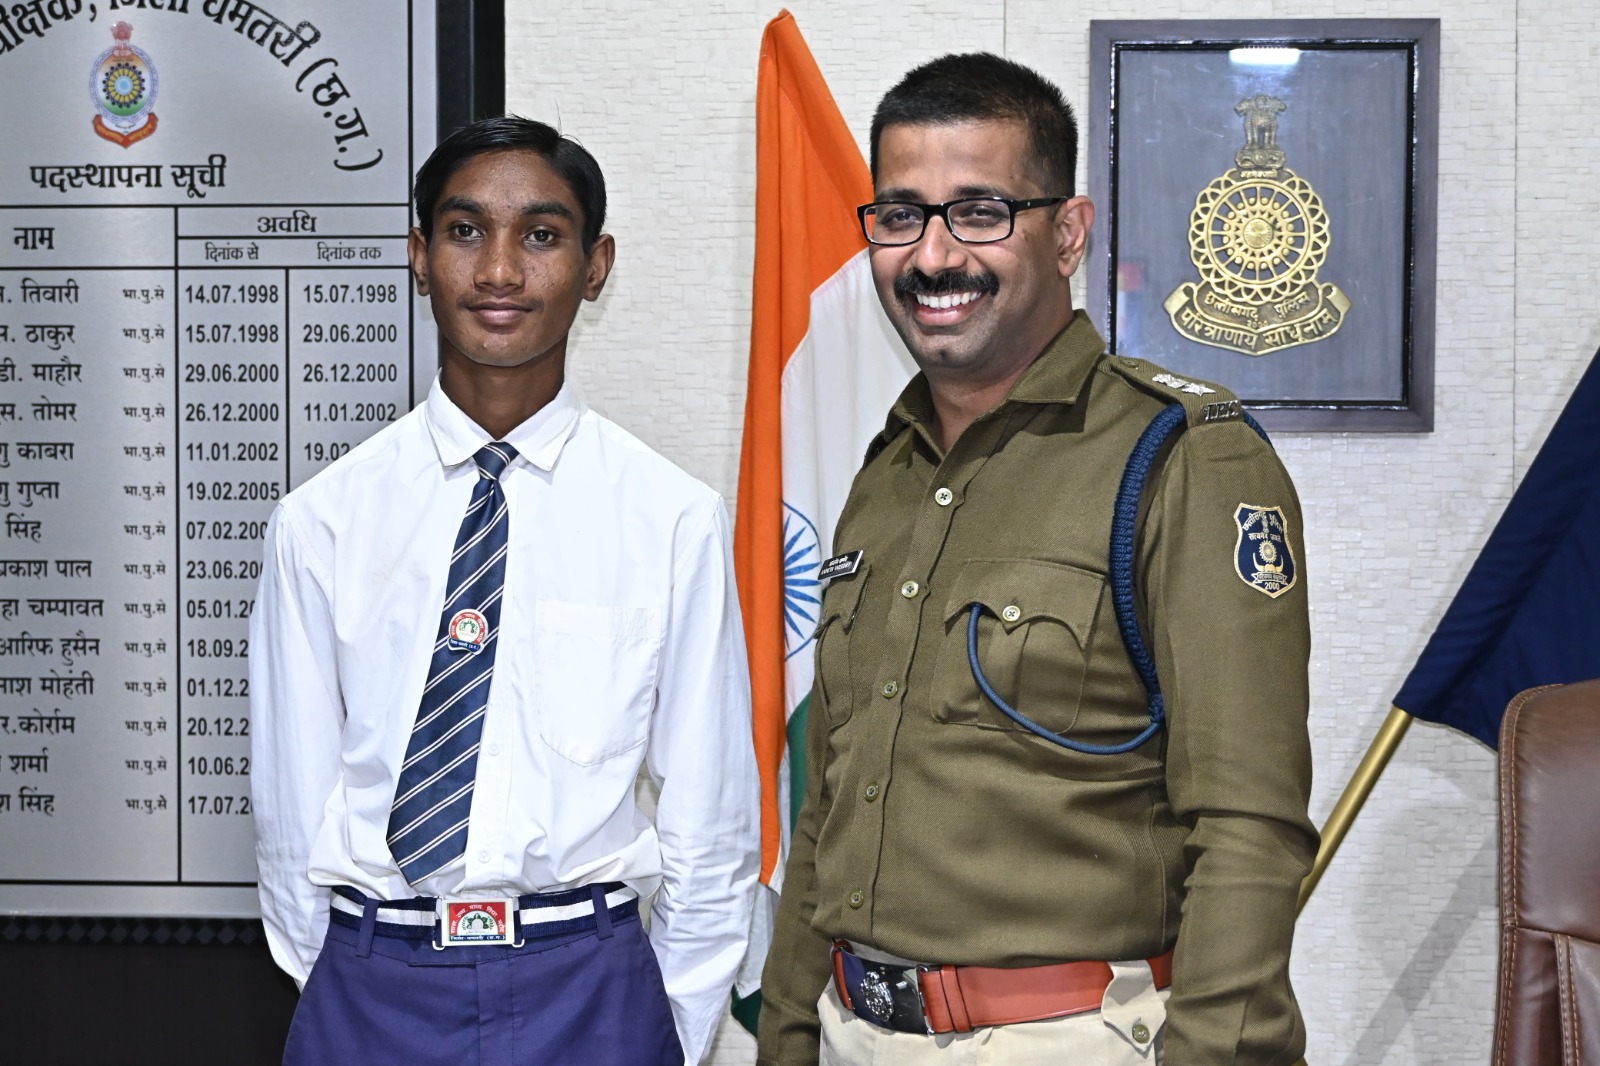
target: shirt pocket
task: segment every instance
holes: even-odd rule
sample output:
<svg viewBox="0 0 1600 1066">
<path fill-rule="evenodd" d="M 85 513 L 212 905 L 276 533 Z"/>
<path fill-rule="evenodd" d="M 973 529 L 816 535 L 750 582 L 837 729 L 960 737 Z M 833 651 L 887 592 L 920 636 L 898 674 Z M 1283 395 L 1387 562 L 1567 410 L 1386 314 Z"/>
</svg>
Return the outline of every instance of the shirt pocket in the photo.
<svg viewBox="0 0 1600 1066">
<path fill-rule="evenodd" d="M 933 716 L 937 721 L 1024 732 L 980 691 L 969 662 L 969 625 L 973 606 L 980 606 L 976 644 L 978 662 L 991 687 L 1011 707 L 1052 732 L 1066 734 L 1077 722 L 1087 668 L 1090 641 L 1106 587 L 1101 574 L 1064 564 L 1024 559 L 969 560 L 958 573 L 946 602 L 943 621 L 945 633 L 935 674 Z"/>
<path fill-rule="evenodd" d="M 822 702 L 822 711 L 831 730 L 849 719 L 852 703 L 852 674 L 851 636 L 863 590 L 870 574 L 870 564 L 863 564 L 854 575 L 831 579 L 823 594 L 814 652 L 815 689 Z"/>
<path fill-rule="evenodd" d="M 647 739 L 655 697 L 664 633 L 664 613 L 660 608 L 607 606 L 540 599 L 534 607 L 533 690 L 540 739 L 557 754 L 578 765 L 593 765 L 638 747 Z"/>
</svg>

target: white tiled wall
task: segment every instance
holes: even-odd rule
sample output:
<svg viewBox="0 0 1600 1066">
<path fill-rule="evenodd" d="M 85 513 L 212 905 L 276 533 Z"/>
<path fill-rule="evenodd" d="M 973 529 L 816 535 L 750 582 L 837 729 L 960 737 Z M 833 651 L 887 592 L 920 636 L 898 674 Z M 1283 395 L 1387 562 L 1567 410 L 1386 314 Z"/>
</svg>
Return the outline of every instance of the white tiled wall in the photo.
<svg viewBox="0 0 1600 1066">
<path fill-rule="evenodd" d="M 1600 202 L 1591 160 L 1600 150 L 1600 15 L 1591 3 L 1530 0 L 1328 0 L 1312 11 L 1286 0 L 1238 0 L 1224 11 L 1208 1 L 913 0 L 868 6 L 828 0 L 789 3 L 846 117 L 862 141 L 876 100 L 909 66 L 944 51 L 996 50 L 1038 67 L 1087 109 L 1088 22 L 1095 18 L 1437 17 L 1442 18 L 1436 432 L 1425 436 L 1274 435 L 1303 495 L 1315 633 L 1312 727 L 1318 777 L 1313 816 L 1323 820 L 1476 552 L 1600 340 L 1600 242 L 1593 238 Z M 776 3 L 512 0 L 507 4 L 509 108 L 559 124 L 594 151 L 608 175 L 620 261 L 604 298 L 585 312 L 570 367 L 590 402 L 733 499 L 748 345 L 754 168 L 754 97 L 759 36 Z M 1450 1066 L 1487 1061 L 1496 950 L 1494 753 L 1443 728 L 1414 727 L 1300 923 L 1293 974 L 1311 1032 L 1312 1066 Z M 730 1024 L 713 1058 L 721 1066 L 752 1062 L 752 1042 Z"/>
</svg>

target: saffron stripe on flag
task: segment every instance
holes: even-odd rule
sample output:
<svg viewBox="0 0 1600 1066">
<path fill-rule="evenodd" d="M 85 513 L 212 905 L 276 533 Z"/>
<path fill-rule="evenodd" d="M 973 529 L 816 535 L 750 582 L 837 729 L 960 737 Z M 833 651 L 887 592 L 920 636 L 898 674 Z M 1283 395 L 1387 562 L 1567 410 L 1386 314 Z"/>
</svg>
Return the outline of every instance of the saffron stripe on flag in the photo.
<svg viewBox="0 0 1600 1066">
<path fill-rule="evenodd" d="M 786 10 L 769 23 L 763 36 L 757 94 L 756 234 L 750 359 L 735 529 L 735 563 L 750 663 L 755 743 L 761 786 L 762 882 L 780 892 L 790 833 L 805 791 L 804 733 L 812 678 L 812 643 L 823 590 L 816 573 L 831 547 L 834 525 L 868 441 L 884 424 L 890 405 L 915 368 L 877 301 L 855 209 L 873 197 L 864 159 L 792 17 Z M 758 987 L 776 896 L 764 893 L 753 924 L 750 949 L 735 985 L 742 1001 Z M 754 1001 L 745 1004 L 740 1016 L 753 1023 Z"/>
</svg>

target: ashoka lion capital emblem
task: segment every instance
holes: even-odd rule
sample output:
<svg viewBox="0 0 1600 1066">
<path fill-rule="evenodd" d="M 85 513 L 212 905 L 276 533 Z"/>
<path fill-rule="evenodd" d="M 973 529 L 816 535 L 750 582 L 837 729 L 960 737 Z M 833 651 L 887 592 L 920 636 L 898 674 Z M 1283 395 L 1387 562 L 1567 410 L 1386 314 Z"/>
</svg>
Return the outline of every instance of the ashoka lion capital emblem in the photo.
<svg viewBox="0 0 1600 1066">
<path fill-rule="evenodd" d="M 1322 340 L 1339 330 L 1351 303 L 1336 285 L 1317 281 L 1330 245 L 1329 218 L 1311 184 L 1284 166 L 1286 155 L 1276 142 L 1278 117 L 1287 106 L 1275 97 L 1260 95 L 1242 100 L 1235 109 L 1244 119 L 1245 144 L 1235 155 L 1236 166 L 1206 186 L 1197 197 L 1189 228 L 1190 256 L 1202 280 L 1180 284 L 1163 304 L 1177 330 L 1196 342 L 1258 356 Z"/>
</svg>

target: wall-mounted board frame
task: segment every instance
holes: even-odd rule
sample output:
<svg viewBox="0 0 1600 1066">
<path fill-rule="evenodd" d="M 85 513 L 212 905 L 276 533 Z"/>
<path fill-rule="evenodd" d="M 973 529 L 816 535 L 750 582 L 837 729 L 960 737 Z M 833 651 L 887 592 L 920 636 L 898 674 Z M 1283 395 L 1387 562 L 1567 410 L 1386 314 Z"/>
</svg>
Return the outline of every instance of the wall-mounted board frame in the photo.
<svg viewBox="0 0 1600 1066">
<path fill-rule="evenodd" d="M 405 251 L 413 173 L 442 135 L 503 107 L 503 0 L 346 0 L 166 0 L 164 4 L 62 2 L 0 9 L 0 88 L 29 94 L 26 119 L 12 124 L 0 174 L 0 487 L 10 521 L 0 528 L 0 908 L 0 940 L 54 939 L 51 929 L 144 929 L 138 922 L 246 921 L 257 915 L 250 794 L 246 633 L 266 520 L 276 499 L 420 400 L 436 372 L 435 333 L 427 308 L 413 297 Z M 254 933 L 204 928 L 192 943 L 243 941 Z"/>
</svg>

